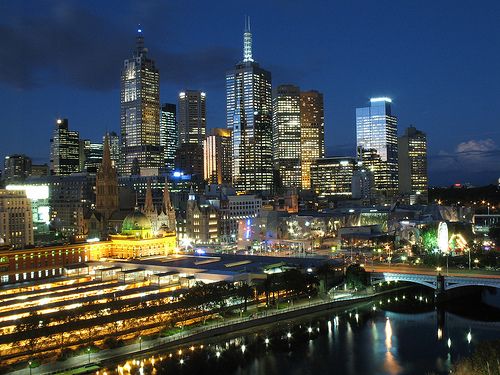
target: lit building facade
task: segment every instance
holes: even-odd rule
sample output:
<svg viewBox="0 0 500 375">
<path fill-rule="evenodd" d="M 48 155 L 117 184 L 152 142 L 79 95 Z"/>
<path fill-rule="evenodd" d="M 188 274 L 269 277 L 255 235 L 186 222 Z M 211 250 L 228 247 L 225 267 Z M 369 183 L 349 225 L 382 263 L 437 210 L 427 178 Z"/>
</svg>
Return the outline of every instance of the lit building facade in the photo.
<svg viewBox="0 0 500 375">
<path fill-rule="evenodd" d="M 352 194 L 352 180 L 354 171 L 357 166 L 357 162 L 355 158 L 345 157 L 329 157 L 327 158 L 317 159 L 312 163 L 310 168 L 311 188 L 319 197 L 340 197 L 351 198 Z"/>
<path fill-rule="evenodd" d="M 359 169 L 354 171 L 352 179 L 352 198 L 355 199 L 360 200 L 363 205 L 371 205 L 374 201 L 375 198 L 374 193 L 374 181 L 373 172 L 369 170 L 364 168 Z"/>
<path fill-rule="evenodd" d="M 173 170 L 175 166 L 175 155 L 176 151 L 179 146 L 179 138 L 176 113 L 176 104 L 164 103 L 161 108 L 160 119 L 160 145 L 162 149 L 164 167 L 166 172 L 169 172 Z"/>
<path fill-rule="evenodd" d="M 175 163 L 175 170 L 181 172 L 185 174 L 192 175 L 196 176 L 199 180 L 203 180 L 203 144 L 201 145 L 194 143 L 184 143 L 176 150 Z"/>
<path fill-rule="evenodd" d="M 119 169 L 121 175 L 131 175 L 133 170 L 149 169 L 156 170 L 162 166 L 162 156 L 160 144 L 160 108 L 159 71 L 155 66 L 155 62 L 147 56 L 147 50 L 144 46 L 144 40 L 140 28 L 137 37 L 137 46 L 133 57 L 124 61 L 121 77 L 121 109 L 120 113 L 121 129 L 121 159 Z"/>
<path fill-rule="evenodd" d="M 179 92 L 178 107 L 178 114 L 179 140 L 179 144 L 188 143 L 194 143 L 202 146 L 206 133 L 206 94 L 203 92 L 195 90 L 186 90 L 180 93 Z"/>
<path fill-rule="evenodd" d="M 14 154 L 5 157 L 4 162 L 4 170 L 3 177 L 5 180 L 10 182 L 15 181 L 21 181 L 31 175 L 32 165 L 32 159 L 25 155 Z"/>
<path fill-rule="evenodd" d="M 373 171 L 375 186 L 385 197 L 390 198 L 397 194 L 398 190 L 398 156 L 397 133 L 397 118 L 392 115 L 391 106 L 392 100 L 389 98 L 370 98 L 370 107 L 360 108 L 356 108 L 356 130 L 358 157 L 366 150 L 372 150 L 374 153 L 371 158 L 366 158 L 362 159 L 364 166 Z"/>
<path fill-rule="evenodd" d="M 261 68 L 254 60 L 252 54 L 252 36 L 250 29 L 249 20 L 247 20 L 244 35 L 244 48 L 243 61 L 237 64 L 234 70 L 229 71 L 226 75 L 226 114 L 227 126 L 232 132 L 232 175 L 233 185 L 239 192 L 258 191 L 271 191 L 273 183 L 272 138 L 272 102 L 271 73 Z"/>
<path fill-rule="evenodd" d="M 228 129 L 214 128 L 204 141 L 204 179 L 210 184 L 216 184 L 231 183 L 232 162 L 231 151 L 231 131 Z"/>
<path fill-rule="evenodd" d="M 311 188 L 310 167 L 312 162 L 317 159 L 325 157 L 324 126 L 324 109 L 323 94 L 317 91 L 312 90 L 310 91 L 301 92 L 300 96 L 301 132 L 300 138 L 301 140 L 301 165 L 302 189 L 306 190 Z"/>
<path fill-rule="evenodd" d="M 30 201 L 27 197 L 25 191 L 0 189 L 0 238 L 3 245 L 8 245 L 15 249 L 22 248 L 26 246 L 34 244 L 34 237 L 32 213 L 31 205 Z"/>
<path fill-rule="evenodd" d="M 50 166 L 51 174 L 58 175 L 67 175 L 81 171 L 80 170 L 80 155 L 79 132 L 69 130 L 67 119 L 56 119 L 56 127 L 50 140 L 50 147 L 51 151 L 50 160 Z"/>
<path fill-rule="evenodd" d="M 279 175 L 279 180 L 282 186 L 286 188 L 292 187 L 301 188 L 301 138 L 300 91 L 299 87 L 292 85 L 280 85 L 274 90 L 273 101 L 273 154 L 274 166 Z"/>
<path fill-rule="evenodd" d="M 81 147 L 83 147 L 83 155 L 80 160 L 80 170 L 90 173 L 96 173 L 102 161 L 103 157 L 103 143 L 95 143 L 88 140 L 82 140 L 80 143 Z"/>
<path fill-rule="evenodd" d="M 420 203 L 426 204 L 428 201 L 428 185 L 427 162 L 427 143 L 426 134 L 412 126 L 410 126 L 403 135 L 398 138 L 399 183 L 399 189 L 404 198 L 411 204 Z"/>
</svg>

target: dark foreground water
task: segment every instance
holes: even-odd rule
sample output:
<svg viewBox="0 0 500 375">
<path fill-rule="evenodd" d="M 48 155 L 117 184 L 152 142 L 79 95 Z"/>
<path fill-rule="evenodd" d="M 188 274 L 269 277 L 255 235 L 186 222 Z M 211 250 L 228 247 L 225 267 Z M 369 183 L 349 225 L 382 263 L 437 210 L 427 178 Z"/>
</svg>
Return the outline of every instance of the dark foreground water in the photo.
<svg viewBox="0 0 500 375">
<path fill-rule="evenodd" d="M 416 288 L 390 295 L 365 305 L 277 323 L 242 334 L 214 339 L 210 342 L 200 343 L 191 348 L 182 348 L 182 355 L 177 351 L 162 353 L 164 359 L 154 365 L 157 373 L 170 373 L 191 374 L 212 373 L 241 375 L 254 374 L 307 374 L 372 375 L 376 374 L 405 375 L 446 374 L 457 360 L 471 354 L 478 342 L 500 339 L 500 311 L 483 306 L 478 297 L 468 297 L 455 302 L 442 311 L 434 308 L 433 295 L 430 290 Z M 142 373 L 153 372 L 151 366 L 144 366 Z"/>
</svg>

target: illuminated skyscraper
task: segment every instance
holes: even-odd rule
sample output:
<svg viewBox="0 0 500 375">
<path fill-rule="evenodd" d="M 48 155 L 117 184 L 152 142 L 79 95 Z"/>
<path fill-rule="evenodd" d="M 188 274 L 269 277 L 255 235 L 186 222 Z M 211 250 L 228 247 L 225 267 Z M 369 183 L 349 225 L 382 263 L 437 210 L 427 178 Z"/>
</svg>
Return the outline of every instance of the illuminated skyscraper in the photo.
<svg viewBox="0 0 500 375">
<path fill-rule="evenodd" d="M 106 132 L 106 133 L 103 137 L 102 141 L 104 146 L 104 144 L 106 139 L 107 138 L 110 151 L 110 156 L 112 163 L 112 165 L 116 168 L 118 167 L 120 155 L 120 142 L 119 137 L 117 133 L 113 131 L 114 132 Z"/>
<path fill-rule="evenodd" d="M 58 119 L 56 122 L 56 127 L 53 133 L 53 137 L 50 141 L 51 145 L 51 153 L 50 166 L 51 174 L 58 175 L 70 175 L 68 174 L 79 172 L 80 168 L 80 155 L 79 132 L 75 131 L 70 131 L 68 127 L 68 119 Z"/>
<path fill-rule="evenodd" d="M 387 199 L 398 193 L 398 157 L 397 134 L 397 118 L 391 114 L 391 98 L 372 98 L 370 107 L 360 108 L 356 108 L 356 129 L 358 156 L 366 167 L 373 171 L 374 175 L 375 188 L 378 189 Z M 366 157 L 368 150 L 371 157 Z"/>
<path fill-rule="evenodd" d="M 205 138 L 206 130 L 206 95 L 204 92 L 192 90 L 185 90 L 179 94 L 178 111 L 179 125 L 179 143 L 195 143 L 201 146 Z"/>
<path fill-rule="evenodd" d="M 25 179 L 31 175 L 32 167 L 32 159 L 25 155 L 14 154 L 16 155 L 10 155 L 5 157 L 4 166 L 4 173 L 3 178 L 9 182 L 16 181 L 21 181 Z"/>
<path fill-rule="evenodd" d="M 427 203 L 428 199 L 428 186 L 427 163 L 427 145 L 426 134 L 412 126 L 410 126 L 403 135 L 398 138 L 399 183 L 399 189 L 403 196 L 410 204 L 419 203 Z"/>
<path fill-rule="evenodd" d="M 245 27 L 243 61 L 237 64 L 234 70 L 229 71 L 226 75 L 227 119 L 227 126 L 232 132 L 232 178 L 234 187 L 240 192 L 261 191 L 271 191 L 273 181 L 272 140 L 272 106 L 271 73 L 261 68 L 254 60 L 252 54 L 252 37 L 248 18 Z"/>
<path fill-rule="evenodd" d="M 317 159 L 312 163 L 310 168 L 311 184 L 311 188 L 318 196 L 325 197 L 329 196 L 336 197 L 345 197 L 350 198 L 352 195 L 352 182 L 353 174 L 357 166 L 356 158 L 348 157 L 330 157 L 326 158 Z"/>
<path fill-rule="evenodd" d="M 227 129 L 218 128 L 214 128 L 204 141 L 204 178 L 208 183 L 213 184 L 231 183 L 231 131 Z"/>
<path fill-rule="evenodd" d="M 165 166 L 165 170 L 168 172 L 174 170 L 176 149 L 179 147 L 179 142 L 178 129 L 176 117 L 176 104 L 164 103 L 161 108 L 160 121 L 160 144 L 162 148 L 163 156 L 163 162 Z"/>
<path fill-rule="evenodd" d="M 103 143 L 95 143 L 88 140 L 80 140 L 80 171 L 84 171 L 90 173 L 96 173 L 98 169 L 101 164 L 103 157 Z"/>
<path fill-rule="evenodd" d="M 278 172 L 280 181 L 283 187 L 290 187 L 301 188 L 301 138 L 300 91 L 299 87 L 292 85 L 280 85 L 274 90 L 273 101 L 273 153 L 274 167 Z"/>
<path fill-rule="evenodd" d="M 145 168 L 157 169 L 162 166 L 162 157 L 160 143 L 160 130 L 159 119 L 160 115 L 159 90 L 159 72 L 156 68 L 153 60 L 147 57 L 148 50 L 144 47 L 144 39 L 140 28 L 137 37 L 137 46 L 133 57 L 124 61 L 121 79 L 121 159 L 119 169 L 121 175 L 130 175 L 134 164 L 140 169 Z"/>
<path fill-rule="evenodd" d="M 301 92 L 300 97 L 301 131 L 300 140 L 301 138 L 301 149 L 302 189 L 311 189 L 310 167 L 314 160 L 325 157 L 324 126 L 324 111 L 323 94 L 317 91 L 311 90 L 312 91 Z"/>
</svg>

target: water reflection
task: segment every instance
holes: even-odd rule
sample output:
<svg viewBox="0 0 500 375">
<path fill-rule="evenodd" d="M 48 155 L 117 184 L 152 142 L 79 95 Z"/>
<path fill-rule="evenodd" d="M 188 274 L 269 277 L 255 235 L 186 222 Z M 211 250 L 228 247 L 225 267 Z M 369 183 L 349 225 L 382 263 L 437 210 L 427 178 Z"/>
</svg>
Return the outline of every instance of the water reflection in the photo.
<svg viewBox="0 0 500 375">
<path fill-rule="evenodd" d="M 279 323 L 244 336 L 236 336 L 210 340 L 192 347 L 175 348 L 173 359 L 171 353 L 161 353 L 158 358 L 131 360 L 117 369 L 120 374 L 145 372 L 196 374 L 210 372 L 243 375 L 260 373 L 271 374 L 285 373 L 292 375 L 331 373 L 351 375 L 418 375 L 433 372 L 437 374 L 449 373 L 453 360 L 470 352 L 473 346 L 471 330 L 474 329 L 474 343 L 490 338 L 497 338 L 500 333 L 500 323 L 485 325 L 466 319 L 436 311 L 433 304 L 431 291 L 427 297 L 424 292 L 390 295 L 363 308 L 349 309 L 343 312 L 321 314 Z"/>
</svg>

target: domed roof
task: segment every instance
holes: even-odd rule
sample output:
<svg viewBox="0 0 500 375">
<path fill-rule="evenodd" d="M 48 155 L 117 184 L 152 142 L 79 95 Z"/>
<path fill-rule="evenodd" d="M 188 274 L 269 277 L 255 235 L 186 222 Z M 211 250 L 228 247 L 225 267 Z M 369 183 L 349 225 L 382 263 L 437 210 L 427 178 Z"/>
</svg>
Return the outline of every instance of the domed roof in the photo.
<svg viewBox="0 0 500 375">
<path fill-rule="evenodd" d="M 148 230 L 152 228 L 152 224 L 149 218 L 138 210 L 135 211 L 126 216 L 122 224 L 122 232 L 126 231 L 143 230 Z"/>
</svg>

